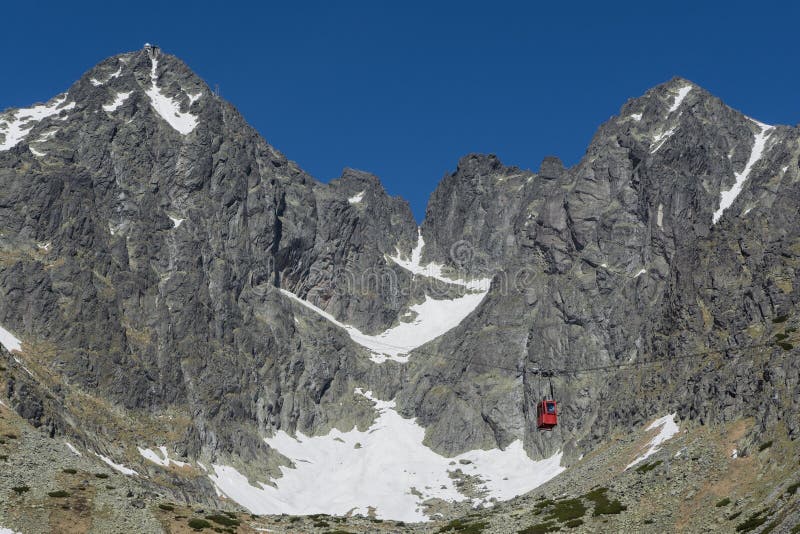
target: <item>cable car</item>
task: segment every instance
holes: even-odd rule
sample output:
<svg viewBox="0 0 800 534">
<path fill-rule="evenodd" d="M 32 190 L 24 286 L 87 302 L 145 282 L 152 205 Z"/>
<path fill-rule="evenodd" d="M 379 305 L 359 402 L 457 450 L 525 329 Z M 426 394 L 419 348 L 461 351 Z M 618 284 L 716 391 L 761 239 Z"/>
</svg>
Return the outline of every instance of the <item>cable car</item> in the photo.
<svg viewBox="0 0 800 534">
<path fill-rule="evenodd" d="M 550 431 L 553 427 L 557 426 L 557 404 L 555 400 L 544 399 L 540 401 L 537 406 L 537 429 Z"/>
</svg>

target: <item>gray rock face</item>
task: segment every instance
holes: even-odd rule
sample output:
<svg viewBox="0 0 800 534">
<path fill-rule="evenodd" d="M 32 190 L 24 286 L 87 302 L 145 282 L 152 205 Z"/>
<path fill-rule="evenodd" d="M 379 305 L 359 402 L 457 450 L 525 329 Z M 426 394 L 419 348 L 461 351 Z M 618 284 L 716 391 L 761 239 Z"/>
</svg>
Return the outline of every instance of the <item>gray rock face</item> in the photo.
<svg viewBox="0 0 800 534">
<path fill-rule="evenodd" d="M 402 396 L 427 426 L 430 444 L 451 453 L 466 447 L 501 445 L 523 435 L 531 453 L 548 455 L 558 449 L 585 450 L 615 429 L 637 425 L 656 415 L 676 411 L 682 416 L 712 423 L 752 414 L 766 427 L 781 418 L 779 411 L 794 409 L 798 396 L 798 369 L 789 352 L 777 347 L 771 337 L 776 331 L 771 319 L 785 313 L 796 322 L 797 209 L 788 207 L 798 201 L 798 130 L 784 127 L 772 128 L 760 159 L 755 137 L 763 128 L 691 83 L 677 78 L 632 101 L 598 131 L 580 164 L 565 171 L 555 159 L 544 160 L 540 176 L 497 190 L 483 186 L 485 175 L 506 176 L 518 171 L 500 166 L 494 159 L 471 157 L 434 192 L 424 228 L 432 233 L 439 252 L 463 238 L 498 261 L 492 289 L 480 309 L 458 329 L 440 338 L 432 352 L 444 355 L 460 354 L 463 361 L 442 360 L 435 376 L 423 365 Z M 536 432 L 534 406 L 551 386 L 535 369 L 559 370 L 552 382 L 561 405 L 561 425 L 552 433 Z M 712 221 L 724 192 L 750 167 L 744 188 L 716 225 Z M 654 359 L 668 360 L 657 366 L 619 366 Z M 709 365 L 723 357 L 721 367 L 709 371 Z M 763 344 L 758 354 L 742 347 Z M 608 366 L 606 370 L 585 373 L 580 370 Z M 717 348 L 721 353 L 689 355 Z M 781 229 L 768 222 L 774 215 Z M 452 200 L 442 209 L 440 199 Z M 680 103 L 678 95 L 690 87 Z M 786 386 L 794 392 L 783 397 Z"/>
<path fill-rule="evenodd" d="M 377 284 L 368 275 L 352 281 L 346 273 L 385 272 L 384 253 L 416 237 L 414 221 L 406 202 L 388 197 L 375 177 L 349 170 L 328 186 L 318 183 L 263 141 L 230 105 L 221 100 L 179 60 L 152 49 L 111 58 L 90 71 L 65 94 L 72 108 L 35 124 L 23 141 L 0 154 L 0 180 L 6 187 L 0 200 L 0 223 L 3 227 L 0 322 L 32 346 L 29 352 L 53 357 L 46 364 L 71 386 L 130 410 L 157 413 L 178 407 L 193 417 L 183 436 L 192 455 L 206 446 L 248 456 L 265 447 L 258 435 L 275 428 L 312 430 L 332 424 L 321 405 L 343 394 L 352 397 L 353 383 L 366 365 L 345 335 L 328 325 L 303 328 L 295 323 L 291 304 L 274 292 L 274 285 L 284 286 L 368 331 L 392 325 L 402 304 L 395 286 Z M 158 89 L 178 103 L 175 112 L 195 115 L 198 125 L 185 136 L 158 113 L 150 98 L 154 58 Z M 107 110 L 120 93 L 129 95 L 117 109 Z M 396 278 L 407 285 L 409 277 L 402 271 Z M 360 204 L 347 199 L 363 191 Z"/>
<path fill-rule="evenodd" d="M 34 123 L 22 140 L 0 154 L 0 324 L 25 341 L 24 355 L 35 374 L 6 385 L 17 411 L 33 422 L 98 446 L 149 439 L 153 422 L 178 413 L 172 432 L 186 456 L 275 462 L 262 438 L 278 429 L 316 433 L 367 425 L 374 412 L 352 396 L 355 387 L 371 388 L 379 398 L 397 398 L 399 409 L 425 426 L 427 443 L 442 454 L 503 445 L 521 438 L 533 457 L 565 449 L 567 462 L 614 432 L 671 412 L 709 423 L 754 415 L 763 426 L 783 419 L 792 438 L 800 431 L 797 421 L 784 418 L 800 404 L 796 352 L 772 344 L 773 336 L 796 322 L 798 256 L 800 252 L 798 129 L 771 128 L 761 158 L 755 158 L 762 127 L 686 80 L 674 79 L 629 102 L 597 132 L 580 164 L 566 170 L 557 158 L 546 158 L 538 173 L 505 166 L 494 156 L 466 155 L 432 195 L 421 230 L 425 243 L 421 261 L 440 263 L 452 278 L 492 277 L 492 287 L 479 307 L 457 327 L 412 353 L 409 364 L 377 363 L 341 329 L 277 291 L 286 289 L 366 333 L 379 333 L 401 320 L 409 305 L 420 301 L 435 281 L 403 269 L 387 256 L 408 257 L 417 242 L 417 227 L 406 201 L 388 196 L 375 176 L 349 169 L 328 185 L 316 181 L 268 144 L 179 60 L 152 48 L 106 59 L 69 88 L 57 113 Z M 550 434 L 535 431 L 535 404 L 551 387 L 538 370 L 556 370 L 551 382 L 561 406 L 560 426 Z M 714 225 L 721 196 L 746 172 L 741 192 Z M 114 428 L 97 413 L 130 413 L 130 428 Z M 665 360 L 657 365 L 619 367 L 648 360 Z M 12 121 L 19 113 L 10 109 L 0 117 Z M 687 358 L 710 348 L 725 351 Z M 747 345 L 765 345 L 754 357 Z M 447 286 L 452 297 L 464 290 Z"/>
</svg>

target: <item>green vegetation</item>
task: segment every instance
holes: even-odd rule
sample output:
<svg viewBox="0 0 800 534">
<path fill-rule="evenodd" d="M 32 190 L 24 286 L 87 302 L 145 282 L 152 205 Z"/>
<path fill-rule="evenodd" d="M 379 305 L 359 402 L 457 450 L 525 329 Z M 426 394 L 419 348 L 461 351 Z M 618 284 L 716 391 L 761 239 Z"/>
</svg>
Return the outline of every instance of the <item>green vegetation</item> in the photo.
<svg viewBox="0 0 800 534">
<path fill-rule="evenodd" d="M 218 514 L 206 516 L 206 519 L 214 522 L 221 525 L 230 527 L 231 526 L 238 526 L 240 523 L 240 521 L 234 518 L 232 518 L 226 515 Z"/>
<path fill-rule="evenodd" d="M 646 473 L 653 470 L 661 464 L 664 463 L 660 460 L 657 461 L 652 463 L 646 463 L 636 468 L 636 472 L 642 473 Z"/>
<path fill-rule="evenodd" d="M 751 515 L 749 518 L 742 523 L 736 526 L 736 532 L 749 532 L 755 529 L 760 526 L 766 522 L 768 518 L 766 514 L 767 510 L 765 509 Z"/>
<path fill-rule="evenodd" d="M 550 510 L 549 515 L 545 517 L 545 521 L 556 520 L 563 523 L 567 521 L 575 520 L 581 518 L 586 513 L 587 509 L 581 499 L 570 499 L 568 500 L 560 501 L 554 504 L 552 510 Z"/>
<path fill-rule="evenodd" d="M 62 490 L 56 490 L 58 491 L 49 492 L 48 495 L 49 496 L 53 498 L 65 498 L 70 496 L 71 495 L 67 492 Z"/>
<path fill-rule="evenodd" d="M 104 473 L 99 473 L 95 474 L 95 477 L 99 479 L 105 479 L 109 478 L 109 475 Z"/>
<path fill-rule="evenodd" d="M 643 524 L 653 524 L 655 521 L 652 519 L 645 519 L 643 522 Z"/>
<path fill-rule="evenodd" d="M 0 460 L 5 461 L 9 460 L 8 459 L 8 456 L 6 455 L 0 455 Z"/>
<path fill-rule="evenodd" d="M 777 345 L 781 348 L 786 351 L 790 351 L 794 348 L 792 344 L 787 342 L 778 342 Z"/>
<path fill-rule="evenodd" d="M 439 530 L 438 533 L 451 532 L 455 532 L 465 534 L 480 534 L 488 527 L 488 523 L 483 522 L 469 523 L 459 519 L 457 519 L 450 522 Z"/>
<path fill-rule="evenodd" d="M 737 512 L 728 517 L 728 520 L 733 520 L 740 516 L 742 512 L 740 511 L 738 512 Z"/>
<path fill-rule="evenodd" d="M 762 530 L 760 534 L 768 534 L 774 530 L 779 524 L 781 520 L 777 520 L 775 521 L 774 521 L 768 525 Z"/>
<path fill-rule="evenodd" d="M 159 504 L 158 506 L 161 510 L 168 511 L 174 511 L 174 506 L 171 504 L 166 503 L 164 504 Z"/>
<path fill-rule="evenodd" d="M 800 482 L 790 485 L 786 490 L 786 494 L 790 495 L 794 495 L 798 490 L 800 487 Z"/>
<path fill-rule="evenodd" d="M 731 503 L 731 499 L 726 497 L 718 502 L 714 505 L 718 508 L 724 507 L 730 504 Z"/>
<path fill-rule="evenodd" d="M 194 518 L 189 520 L 188 523 L 189 527 L 195 530 L 202 530 L 206 528 L 209 528 L 213 525 L 207 521 L 203 519 Z"/>
<path fill-rule="evenodd" d="M 586 494 L 585 498 L 593 502 L 595 506 L 594 507 L 593 516 L 618 514 L 628 509 L 618 500 L 610 500 L 607 495 L 608 488 L 600 487 Z"/>
<path fill-rule="evenodd" d="M 542 523 L 530 526 L 530 527 L 518 531 L 518 534 L 546 534 L 550 532 L 554 532 L 560 530 L 560 526 L 556 523 L 552 521 L 548 522 Z"/>
<path fill-rule="evenodd" d="M 327 527 L 331 525 L 328 522 L 324 521 L 318 521 L 314 523 L 313 526 L 318 528 Z"/>
<path fill-rule="evenodd" d="M 27 486 L 19 486 L 15 487 L 10 488 L 18 495 L 20 495 L 29 491 L 31 487 Z"/>
<path fill-rule="evenodd" d="M 771 447 L 773 445 L 773 441 L 771 440 L 761 444 L 758 449 L 759 452 L 766 450 L 766 449 Z"/>
<path fill-rule="evenodd" d="M 576 528 L 584 524 L 584 521 L 581 519 L 572 519 L 574 520 L 567 521 L 564 525 L 569 528 Z"/>
<path fill-rule="evenodd" d="M 289 519 L 290 523 L 295 523 L 301 521 L 302 518 L 298 516 L 290 516 Z"/>
<path fill-rule="evenodd" d="M 800 524 L 798 524 L 791 528 L 790 534 L 800 534 Z"/>
<path fill-rule="evenodd" d="M 784 333 L 779 333 L 781 334 L 776 334 L 775 337 L 776 341 L 780 342 L 785 340 L 789 337 L 788 334 Z"/>
<path fill-rule="evenodd" d="M 773 318 L 772 322 L 776 324 L 786 322 L 788 319 L 788 315 L 780 315 L 780 316 Z"/>
<path fill-rule="evenodd" d="M 76 474 L 77 472 L 77 470 L 72 468 L 67 468 L 63 469 L 63 472 L 69 474 Z"/>
</svg>

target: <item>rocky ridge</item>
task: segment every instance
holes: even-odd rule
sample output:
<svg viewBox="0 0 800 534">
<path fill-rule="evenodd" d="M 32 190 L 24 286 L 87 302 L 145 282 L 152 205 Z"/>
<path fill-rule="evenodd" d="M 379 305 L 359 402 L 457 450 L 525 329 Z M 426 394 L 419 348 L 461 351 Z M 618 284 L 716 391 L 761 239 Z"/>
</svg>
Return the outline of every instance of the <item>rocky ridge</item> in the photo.
<svg viewBox="0 0 800 534">
<path fill-rule="evenodd" d="M 22 340 L 22 352 L 7 355 L 6 402 L 35 427 L 154 474 L 162 471 L 137 455 L 135 447 L 165 445 L 182 461 L 235 465 L 255 481 L 289 463 L 262 440 L 279 431 L 312 435 L 370 427 L 375 410 L 352 393 L 358 386 L 397 403 L 397 410 L 425 427 L 425 444 L 443 455 L 508 446 L 519 439 L 533 459 L 564 452 L 565 467 L 621 432 L 673 411 L 683 421 L 716 426 L 752 417 L 750 432 L 740 438 L 742 451 L 777 424 L 786 425 L 787 440 L 797 439 L 800 396 L 793 326 L 797 319 L 799 129 L 783 126 L 769 127 L 748 118 L 689 81 L 676 78 L 629 102 L 599 129 L 579 164 L 566 169 L 557 158 L 546 158 L 537 173 L 503 165 L 495 156 L 465 156 L 433 193 L 419 234 L 424 241 L 418 262 L 437 269 L 415 274 L 401 264 L 413 257 L 418 228 L 405 201 L 388 196 L 375 176 L 349 169 L 329 184 L 318 183 L 267 143 L 180 60 L 151 47 L 103 61 L 46 105 L 0 114 L 0 324 Z M 458 325 L 409 353 L 408 363 L 372 361 L 373 354 L 337 325 L 278 290 L 287 291 L 369 336 L 411 321 L 425 299 L 452 299 L 481 293 L 463 281 L 491 278 L 487 293 Z M 534 406 L 550 385 L 537 370 L 555 370 L 552 382 L 561 404 L 561 425 L 552 433 L 536 432 Z M 197 466 L 192 481 L 171 477 L 182 499 L 212 499 L 216 492 Z M 653 360 L 660 365 L 622 365 Z"/>
</svg>

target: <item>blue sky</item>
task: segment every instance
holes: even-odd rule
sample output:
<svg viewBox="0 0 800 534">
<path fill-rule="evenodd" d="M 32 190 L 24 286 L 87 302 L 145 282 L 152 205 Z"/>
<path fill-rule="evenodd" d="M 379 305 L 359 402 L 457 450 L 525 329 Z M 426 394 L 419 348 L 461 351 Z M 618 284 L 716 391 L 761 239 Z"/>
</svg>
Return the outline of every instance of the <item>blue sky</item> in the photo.
<svg viewBox="0 0 800 534">
<path fill-rule="evenodd" d="M 470 152 L 496 153 L 504 163 L 537 170 L 542 157 L 555 153 L 569 165 L 578 162 L 596 128 L 625 102 L 677 74 L 689 78 L 749 115 L 768 123 L 797 124 L 800 120 L 800 74 L 797 57 L 798 4 L 791 2 L 608 2 L 372 1 L 340 2 L 262 2 L 255 6 L 237 2 L 10 2 L 2 6 L 0 109 L 43 101 L 66 88 L 85 71 L 105 57 L 153 43 L 178 56 L 241 111 L 269 142 L 321 181 L 335 179 L 346 165 L 378 174 L 390 194 L 406 197 L 421 220 L 429 195 L 444 174 L 453 171 L 460 157 Z"/>
</svg>

